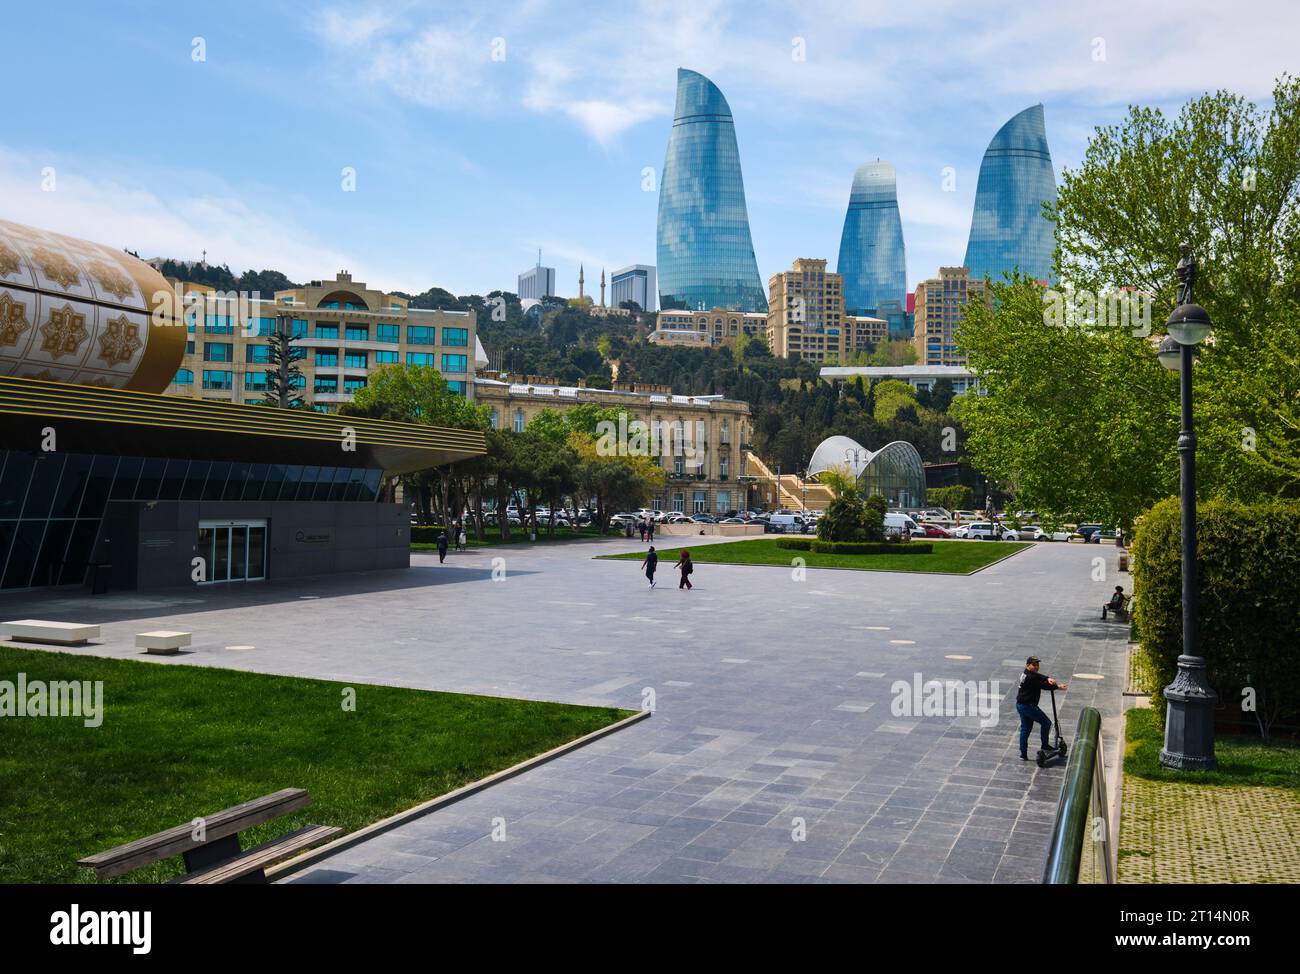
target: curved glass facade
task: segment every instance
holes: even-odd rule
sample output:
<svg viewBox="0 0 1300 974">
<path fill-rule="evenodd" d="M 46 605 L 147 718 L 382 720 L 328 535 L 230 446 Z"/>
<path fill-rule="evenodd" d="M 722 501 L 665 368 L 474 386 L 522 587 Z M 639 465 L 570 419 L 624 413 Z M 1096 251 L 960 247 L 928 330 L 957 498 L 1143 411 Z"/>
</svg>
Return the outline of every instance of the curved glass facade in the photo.
<svg viewBox="0 0 1300 974">
<path fill-rule="evenodd" d="M 891 508 L 917 509 L 924 506 L 926 497 L 926 477 L 922 458 L 913 445 L 904 441 L 893 441 L 873 453 L 848 436 L 833 436 L 822 441 L 812 454 L 806 475 L 810 480 L 831 468 L 846 469 L 858 478 L 866 495 L 879 494 L 885 497 Z"/>
<path fill-rule="evenodd" d="M 989 277 L 998 282 L 1005 273 L 1017 269 L 1034 279 L 1046 281 L 1050 278 L 1055 243 L 1054 226 L 1042 215 L 1043 203 L 1056 201 L 1056 182 L 1045 131 L 1044 109 L 1040 103 L 1019 113 L 1003 125 L 988 146 L 981 165 L 965 262 L 974 280 Z"/>
<path fill-rule="evenodd" d="M 903 303 L 906 299 L 906 273 L 903 233 L 897 198 L 895 168 L 891 163 L 877 160 L 859 167 L 855 174 L 842 234 L 837 269 L 843 280 L 845 313 L 858 315 L 877 311 L 886 302 Z"/>
<path fill-rule="evenodd" d="M 726 308 L 754 312 L 767 311 L 767 301 L 753 250 L 733 119 L 726 99 L 711 81 L 694 71 L 679 68 L 675 116 L 661 178 L 657 226 L 657 260 L 661 310 Z"/>
</svg>

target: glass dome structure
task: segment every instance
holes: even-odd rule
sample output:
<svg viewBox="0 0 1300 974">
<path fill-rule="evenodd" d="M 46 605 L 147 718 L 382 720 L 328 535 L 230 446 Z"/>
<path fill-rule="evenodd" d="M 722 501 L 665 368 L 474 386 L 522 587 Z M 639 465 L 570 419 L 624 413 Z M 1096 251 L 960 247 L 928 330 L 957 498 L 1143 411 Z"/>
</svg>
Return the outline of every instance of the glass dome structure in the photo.
<svg viewBox="0 0 1300 974">
<path fill-rule="evenodd" d="M 915 509 L 925 506 L 926 480 L 922 458 L 913 445 L 904 441 L 892 441 L 874 453 L 847 436 L 832 436 L 822 441 L 811 456 L 807 473 L 808 479 L 815 479 L 829 469 L 847 470 L 855 476 L 862 485 L 864 495 L 878 494 L 885 497 L 891 508 Z"/>
</svg>

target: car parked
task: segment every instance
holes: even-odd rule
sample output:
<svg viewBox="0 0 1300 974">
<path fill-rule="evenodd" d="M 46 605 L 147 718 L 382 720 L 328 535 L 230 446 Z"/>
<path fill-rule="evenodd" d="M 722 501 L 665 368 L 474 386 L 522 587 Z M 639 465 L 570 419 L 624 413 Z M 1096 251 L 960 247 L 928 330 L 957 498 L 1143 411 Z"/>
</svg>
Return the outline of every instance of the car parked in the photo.
<svg viewBox="0 0 1300 974">
<path fill-rule="evenodd" d="M 947 539 L 952 537 L 952 532 L 936 523 L 926 522 L 921 525 L 924 537 L 933 538 Z"/>
</svg>

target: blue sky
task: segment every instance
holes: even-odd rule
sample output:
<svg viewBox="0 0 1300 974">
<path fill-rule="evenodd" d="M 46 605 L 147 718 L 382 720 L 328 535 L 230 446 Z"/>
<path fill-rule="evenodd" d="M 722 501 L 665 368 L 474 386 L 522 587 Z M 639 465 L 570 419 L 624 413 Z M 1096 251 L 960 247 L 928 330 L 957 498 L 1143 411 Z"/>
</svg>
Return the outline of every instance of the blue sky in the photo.
<svg viewBox="0 0 1300 974">
<path fill-rule="evenodd" d="M 514 288 L 516 274 L 533 263 L 539 246 L 564 295 L 576 293 L 577 264 L 585 262 L 589 293 L 604 268 L 654 262 L 657 192 L 643 190 L 645 170 L 661 168 L 671 123 L 677 66 L 707 74 L 725 92 L 735 116 L 759 271 L 764 280 L 799 257 L 826 257 L 833 266 L 855 166 L 879 156 L 897 164 L 910 285 L 963 258 L 980 157 L 994 131 L 1017 110 L 1042 101 L 1057 172 L 1078 162 L 1093 126 L 1118 121 L 1132 102 L 1175 108 L 1191 95 L 1221 86 L 1264 101 L 1279 73 L 1299 67 L 1300 5 L 1292 0 L 1142 4 L 1131 1 L 1070 4 L 751 2 L 330 2 L 215 3 L 77 3 L 21 4 L 6 10 L 5 126 L 0 127 L 0 217 L 158 255 L 208 258 L 236 269 L 274 267 L 302 280 L 346 269 L 373 286 L 417 292 L 435 284 L 459 294 Z M 355 192 L 342 191 L 344 167 L 355 169 Z M 956 189 L 944 190 L 944 167 L 955 169 Z M 205 59 L 195 60 L 195 38 L 203 39 Z"/>
</svg>

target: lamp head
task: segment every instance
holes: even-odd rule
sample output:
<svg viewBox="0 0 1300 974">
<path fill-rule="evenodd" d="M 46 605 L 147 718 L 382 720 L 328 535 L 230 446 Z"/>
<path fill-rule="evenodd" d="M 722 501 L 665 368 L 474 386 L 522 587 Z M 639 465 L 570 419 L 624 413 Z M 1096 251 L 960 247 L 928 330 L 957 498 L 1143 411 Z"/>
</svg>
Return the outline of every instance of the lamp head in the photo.
<svg viewBox="0 0 1300 974">
<path fill-rule="evenodd" d="M 1162 366 L 1171 371 L 1178 371 L 1181 365 L 1182 345 L 1168 334 L 1159 344 L 1157 352 L 1157 357 Z"/>
<path fill-rule="evenodd" d="M 1166 323 L 1168 333 L 1178 343 L 1184 345 L 1196 345 L 1203 341 L 1212 331 L 1213 323 L 1207 311 L 1197 304 L 1181 304 L 1173 311 Z"/>
</svg>

